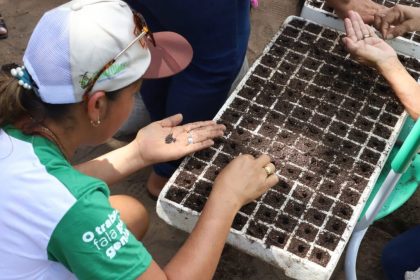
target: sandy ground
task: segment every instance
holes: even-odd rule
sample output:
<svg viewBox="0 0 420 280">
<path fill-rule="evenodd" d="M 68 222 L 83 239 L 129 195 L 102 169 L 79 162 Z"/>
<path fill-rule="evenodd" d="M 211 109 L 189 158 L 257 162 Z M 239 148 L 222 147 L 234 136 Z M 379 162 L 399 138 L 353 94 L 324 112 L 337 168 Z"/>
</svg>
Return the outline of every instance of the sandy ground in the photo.
<svg viewBox="0 0 420 280">
<path fill-rule="evenodd" d="M 418 191 L 404 206 L 394 213 L 371 226 L 361 246 L 358 262 L 359 279 L 383 279 L 380 263 L 380 257 L 381 249 L 388 240 L 416 224 L 420 224 L 420 195 Z M 9 38 L 5 40 L 0 40 L 0 65 L 11 62 L 19 63 L 33 27 L 44 11 L 65 2 L 61 0 L 45 0 L 41 1 L 19 0 L 0 0 L 0 12 L 4 17 L 9 28 Z M 151 169 L 147 169 L 134 174 L 125 180 L 112 188 L 113 194 L 129 194 L 143 202 L 149 211 L 151 218 L 151 226 L 144 240 L 145 244 L 158 263 L 164 265 L 178 249 L 188 235 L 167 225 L 156 216 L 155 209 L 155 202 L 148 197 L 145 191 L 144 184 Z M 298 0 L 261 0 L 261 8 L 252 11 L 252 33 L 250 41 L 248 57 L 251 64 L 256 58 L 287 16 L 299 14 Z M 226 246 L 214 279 L 288 279 L 282 271 L 260 260 L 245 254 L 229 246 Z M 99 147 L 82 149 L 76 154 L 75 161 L 81 161 L 103 153 L 125 144 L 115 140 L 111 140 Z M 344 279 L 344 273 L 340 262 L 332 279 L 337 280 Z"/>
</svg>

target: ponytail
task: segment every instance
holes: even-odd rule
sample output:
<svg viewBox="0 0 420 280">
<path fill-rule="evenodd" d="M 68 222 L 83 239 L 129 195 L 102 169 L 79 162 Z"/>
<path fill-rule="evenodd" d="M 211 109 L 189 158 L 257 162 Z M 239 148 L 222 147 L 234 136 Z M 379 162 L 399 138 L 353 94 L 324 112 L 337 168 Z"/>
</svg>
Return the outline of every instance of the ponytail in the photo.
<svg viewBox="0 0 420 280">
<path fill-rule="evenodd" d="M 5 71 L 0 74 L 0 127 L 1 127 L 7 124 L 13 124 L 23 118 L 30 118 L 34 125 L 42 123 L 46 118 L 50 118 L 59 121 L 69 116 L 72 104 L 52 104 L 44 103 L 35 93 L 32 89 L 27 89 L 19 85 L 19 81 Z"/>
<path fill-rule="evenodd" d="M 30 90 L 25 89 L 19 85 L 17 80 L 11 76 L 7 75 L 3 73 L 0 73 L 0 128 L 6 124 L 10 124 L 18 120 L 24 116 L 28 113 L 22 104 L 22 95 L 28 92 Z"/>
</svg>

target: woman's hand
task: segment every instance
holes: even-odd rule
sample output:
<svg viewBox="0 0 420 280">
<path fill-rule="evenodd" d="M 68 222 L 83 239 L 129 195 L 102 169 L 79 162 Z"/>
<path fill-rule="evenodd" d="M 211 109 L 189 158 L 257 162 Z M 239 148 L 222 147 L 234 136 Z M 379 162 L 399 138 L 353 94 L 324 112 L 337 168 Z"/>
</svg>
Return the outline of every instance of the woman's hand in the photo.
<svg viewBox="0 0 420 280">
<path fill-rule="evenodd" d="M 392 39 L 396 37 L 412 31 L 420 31 L 420 8 L 403 5 L 397 5 L 381 13 L 376 14 L 374 18 L 374 25 L 382 34 L 384 39 Z"/>
<path fill-rule="evenodd" d="M 270 162 L 270 157 L 266 155 L 262 155 L 256 159 L 250 155 L 240 155 L 227 165 L 220 173 L 215 180 L 213 188 L 212 195 L 220 195 L 225 198 L 229 196 L 228 200 L 238 204 L 239 207 L 257 198 L 277 183 L 279 179 L 275 173 L 268 176 L 267 171 L 263 168 L 270 164 L 273 169 L 276 168 Z"/>
<path fill-rule="evenodd" d="M 347 49 L 350 53 L 358 62 L 376 68 L 380 67 L 388 63 L 394 63 L 398 58 L 396 53 L 392 47 L 388 45 L 385 41 L 379 38 L 371 27 L 365 24 L 359 14 L 349 10 L 349 18 L 345 18 L 345 27 L 347 35 L 343 40 L 344 43 Z"/>
<path fill-rule="evenodd" d="M 225 126 L 216 124 L 214 121 L 207 121 L 191 123 L 179 126 L 182 120 L 182 115 L 178 114 L 160 121 L 154 122 L 140 130 L 137 134 L 135 141 L 141 158 L 147 165 L 151 164 L 179 159 L 187 155 L 202 149 L 212 146 L 214 143 L 212 139 L 218 137 L 223 136 L 225 130 Z"/>
</svg>

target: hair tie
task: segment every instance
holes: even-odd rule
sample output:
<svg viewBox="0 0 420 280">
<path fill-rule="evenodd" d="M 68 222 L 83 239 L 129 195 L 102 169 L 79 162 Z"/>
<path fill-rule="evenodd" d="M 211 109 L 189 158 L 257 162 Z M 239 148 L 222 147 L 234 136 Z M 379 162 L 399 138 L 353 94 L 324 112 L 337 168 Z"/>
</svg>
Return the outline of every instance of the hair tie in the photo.
<svg viewBox="0 0 420 280">
<path fill-rule="evenodd" d="M 12 76 L 18 80 L 19 85 L 26 89 L 31 90 L 32 88 L 33 82 L 27 70 L 23 65 L 22 67 L 13 68 L 10 72 Z"/>
</svg>

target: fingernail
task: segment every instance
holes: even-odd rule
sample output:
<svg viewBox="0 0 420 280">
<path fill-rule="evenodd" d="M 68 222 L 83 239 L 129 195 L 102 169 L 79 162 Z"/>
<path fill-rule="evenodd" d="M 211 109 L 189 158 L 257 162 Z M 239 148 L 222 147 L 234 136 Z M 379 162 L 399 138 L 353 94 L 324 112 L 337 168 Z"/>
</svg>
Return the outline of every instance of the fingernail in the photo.
<svg viewBox="0 0 420 280">
<path fill-rule="evenodd" d="M 393 39 L 395 37 L 391 34 L 387 34 L 386 37 L 387 40 Z"/>
</svg>

